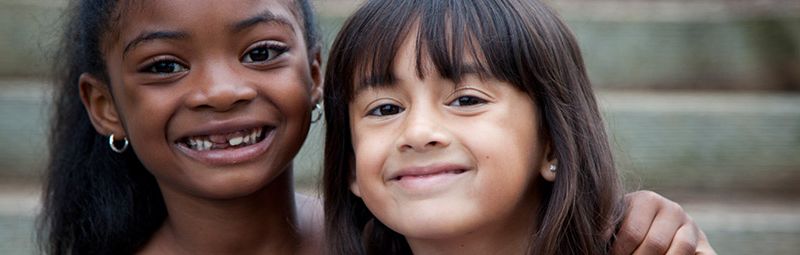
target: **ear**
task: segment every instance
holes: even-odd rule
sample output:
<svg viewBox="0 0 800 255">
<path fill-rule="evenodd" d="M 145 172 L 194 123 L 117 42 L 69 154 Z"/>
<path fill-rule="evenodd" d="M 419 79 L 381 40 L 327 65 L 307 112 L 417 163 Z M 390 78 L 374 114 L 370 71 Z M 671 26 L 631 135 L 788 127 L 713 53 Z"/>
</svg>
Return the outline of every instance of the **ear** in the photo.
<svg viewBox="0 0 800 255">
<path fill-rule="evenodd" d="M 544 179 L 550 182 L 554 182 L 556 177 L 556 173 L 558 172 L 558 160 L 554 156 L 552 152 L 549 142 L 545 147 L 544 159 L 540 167 L 540 173 Z M 555 167 L 555 171 L 551 170 L 551 166 Z"/>
<path fill-rule="evenodd" d="M 351 192 L 356 196 L 360 198 L 362 197 L 360 192 L 360 188 L 357 182 L 356 172 L 354 168 L 355 164 L 355 160 L 352 154 L 349 158 L 350 163 L 349 164 L 351 167 L 350 172 L 351 174 L 349 179 L 350 187 Z"/>
<path fill-rule="evenodd" d="M 355 179 L 355 177 L 354 176 L 350 182 L 350 189 L 353 194 L 358 197 L 361 198 L 360 188 Z"/>
<path fill-rule="evenodd" d="M 82 102 L 96 131 L 102 135 L 107 136 L 113 134 L 117 137 L 126 137 L 125 131 L 121 122 L 108 86 L 95 76 L 84 72 L 79 78 L 78 85 Z"/>
<path fill-rule="evenodd" d="M 316 103 L 320 101 L 322 96 L 323 86 L 323 81 L 324 77 L 321 68 L 321 47 L 316 45 L 312 51 L 311 49 L 310 67 L 309 65 L 312 80 L 313 84 L 312 85 L 311 95 L 312 99 L 312 103 Z"/>
</svg>

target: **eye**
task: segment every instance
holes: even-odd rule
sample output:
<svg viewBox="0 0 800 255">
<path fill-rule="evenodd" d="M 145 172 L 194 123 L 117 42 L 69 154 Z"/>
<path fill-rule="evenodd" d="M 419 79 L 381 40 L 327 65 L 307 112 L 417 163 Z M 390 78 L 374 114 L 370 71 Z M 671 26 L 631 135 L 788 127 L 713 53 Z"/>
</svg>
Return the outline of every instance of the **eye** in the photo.
<svg viewBox="0 0 800 255">
<path fill-rule="evenodd" d="M 143 72 L 155 74 L 169 74 L 187 71 L 189 69 L 182 64 L 172 60 L 158 60 L 153 63 L 145 67 L 139 71 Z"/>
<path fill-rule="evenodd" d="M 242 62 L 247 63 L 257 63 L 269 61 L 274 59 L 284 53 L 288 51 L 288 47 L 287 47 L 276 42 L 261 42 L 254 47 L 248 50 L 244 55 L 241 60 Z"/>
<path fill-rule="evenodd" d="M 460 96 L 448 104 L 451 106 L 470 106 L 474 105 L 483 104 L 487 102 L 487 101 L 481 98 L 473 96 Z"/>
<path fill-rule="evenodd" d="M 398 114 L 404 111 L 404 108 L 401 107 L 393 104 L 382 104 L 370 110 L 368 114 L 370 116 L 386 116 L 391 115 Z"/>
</svg>

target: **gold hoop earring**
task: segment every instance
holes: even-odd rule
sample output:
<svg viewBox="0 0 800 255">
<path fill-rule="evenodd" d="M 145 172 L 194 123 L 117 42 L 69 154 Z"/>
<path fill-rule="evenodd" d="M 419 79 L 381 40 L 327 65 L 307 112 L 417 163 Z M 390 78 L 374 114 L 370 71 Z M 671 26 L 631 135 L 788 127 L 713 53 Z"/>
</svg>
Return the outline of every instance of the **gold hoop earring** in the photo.
<svg viewBox="0 0 800 255">
<path fill-rule="evenodd" d="M 123 138 L 123 142 L 124 142 L 121 148 L 117 148 L 115 144 L 114 136 L 113 132 L 109 137 L 108 143 L 113 152 L 119 153 L 121 154 L 122 153 L 128 148 L 129 144 L 129 142 L 127 138 Z"/>
</svg>

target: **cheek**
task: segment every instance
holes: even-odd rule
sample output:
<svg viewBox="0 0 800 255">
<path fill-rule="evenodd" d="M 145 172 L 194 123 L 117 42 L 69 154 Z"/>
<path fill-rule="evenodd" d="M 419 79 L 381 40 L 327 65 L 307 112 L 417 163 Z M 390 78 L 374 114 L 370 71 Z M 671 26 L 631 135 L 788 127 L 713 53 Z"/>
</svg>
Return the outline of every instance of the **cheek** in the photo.
<svg viewBox="0 0 800 255">
<path fill-rule="evenodd" d="M 384 160 L 386 155 L 384 145 L 381 143 L 380 138 L 366 132 L 361 131 L 358 129 L 353 129 L 353 137 L 352 141 L 354 149 L 355 157 L 356 177 L 361 184 L 367 184 L 367 181 L 373 181 L 381 175 Z"/>
<path fill-rule="evenodd" d="M 175 92 L 150 88 L 140 88 L 138 89 L 126 89 L 121 91 L 115 99 L 119 104 L 117 108 L 119 110 L 121 120 L 124 124 L 128 135 L 134 148 L 147 146 L 148 152 L 153 145 L 153 142 L 162 142 L 167 141 L 166 132 L 171 117 L 179 107 L 179 101 Z"/>
<path fill-rule="evenodd" d="M 491 134 L 490 137 L 485 137 L 481 139 L 472 139 L 469 147 L 473 149 L 479 163 L 479 168 L 485 170 L 478 173 L 487 177 L 481 179 L 482 190 L 488 190 L 511 196 L 517 196 L 525 193 L 530 183 L 540 175 L 538 169 L 543 157 L 542 148 L 534 120 L 516 117 L 518 118 L 499 118 L 483 127 L 483 134 Z M 505 123 L 501 127 L 492 123 Z"/>
<path fill-rule="evenodd" d="M 356 184 L 359 188 L 361 197 L 370 209 L 378 211 L 384 206 L 383 203 L 387 201 L 388 194 L 385 189 L 384 182 L 384 175 L 383 171 L 388 157 L 390 147 L 387 146 L 386 137 L 380 135 L 374 132 L 367 130 L 356 128 L 352 128 L 353 133 L 352 143 L 354 148 L 355 158 L 355 164 Z"/>
</svg>

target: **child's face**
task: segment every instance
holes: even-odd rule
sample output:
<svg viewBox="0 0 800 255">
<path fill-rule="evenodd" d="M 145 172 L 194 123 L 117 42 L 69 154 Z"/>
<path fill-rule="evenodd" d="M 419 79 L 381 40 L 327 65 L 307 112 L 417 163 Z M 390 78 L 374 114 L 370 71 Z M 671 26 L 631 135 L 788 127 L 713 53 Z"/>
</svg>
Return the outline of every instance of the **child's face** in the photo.
<svg viewBox="0 0 800 255">
<path fill-rule="evenodd" d="M 113 97 L 113 109 L 107 109 L 119 117 L 120 123 L 111 122 L 108 130 L 125 133 L 139 158 L 157 179 L 164 193 L 186 193 L 203 197 L 228 198 L 246 195 L 263 188 L 288 166 L 306 137 L 313 103 L 319 96 L 319 74 L 318 55 L 309 58 L 301 26 L 286 2 L 274 0 L 250 1 L 215 1 L 182 0 L 178 1 L 147 1 L 142 4 L 123 5 L 118 37 L 106 38 L 103 50 L 108 69 Z"/>
<path fill-rule="evenodd" d="M 476 75 L 467 75 L 459 85 L 432 72 L 427 72 L 424 81 L 416 75 L 415 44 L 407 39 L 397 54 L 393 69 L 396 80 L 395 85 L 367 88 L 357 93 L 349 108 L 356 165 L 356 177 L 350 189 L 360 197 L 379 220 L 408 239 L 450 238 L 469 234 L 490 235 L 507 232 L 522 228 L 527 232 L 536 209 L 537 203 L 532 185 L 538 178 L 543 167 L 544 144 L 540 138 L 537 111 L 530 97 L 507 83 L 494 80 L 482 80 Z"/>
</svg>

